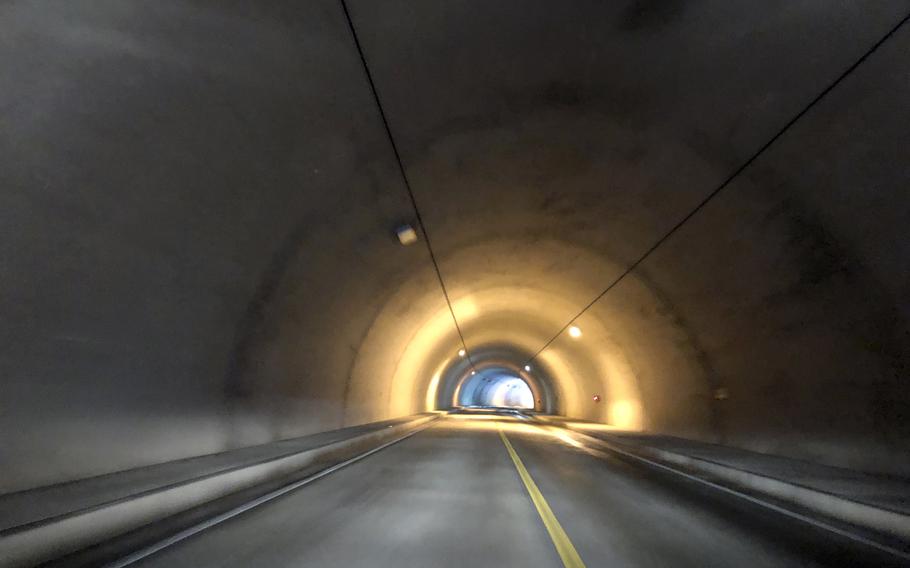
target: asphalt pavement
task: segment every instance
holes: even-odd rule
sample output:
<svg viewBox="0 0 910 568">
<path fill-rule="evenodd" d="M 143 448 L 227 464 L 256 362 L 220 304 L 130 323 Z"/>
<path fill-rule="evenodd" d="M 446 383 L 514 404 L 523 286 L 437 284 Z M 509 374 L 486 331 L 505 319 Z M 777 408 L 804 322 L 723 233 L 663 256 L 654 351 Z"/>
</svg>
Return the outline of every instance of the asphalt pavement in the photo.
<svg viewBox="0 0 910 568">
<path fill-rule="evenodd" d="M 446 416 L 419 433 L 281 497 L 170 546 L 138 562 L 133 566 L 188 567 L 226 566 L 313 567 L 479 567 L 643 566 L 744 567 L 903 565 L 900 559 L 684 478 L 583 447 L 556 429 L 534 425 L 513 417 L 491 415 Z"/>
</svg>

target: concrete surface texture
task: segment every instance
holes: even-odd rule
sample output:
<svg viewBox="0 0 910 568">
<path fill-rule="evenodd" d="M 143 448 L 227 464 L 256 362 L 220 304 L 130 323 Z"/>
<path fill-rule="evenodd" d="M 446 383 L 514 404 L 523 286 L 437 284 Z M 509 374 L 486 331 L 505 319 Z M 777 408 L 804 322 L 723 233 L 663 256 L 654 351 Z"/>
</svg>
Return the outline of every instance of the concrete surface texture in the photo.
<svg viewBox="0 0 910 568">
<path fill-rule="evenodd" d="M 131 565 L 144 567 L 247 566 L 514 566 L 563 566 L 499 434 L 501 429 L 571 542 L 581 563 L 565 566 L 795 566 L 898 566 L 900 561 L 859 548 L 853 543 L 759 511 L 743 509 L 738 499 L 699 490 L 682 480 L 671 480 L 615 458 L 604 461 L 549 436 L 542 428 L 509 420 L 454 423 L 446 418 L 410 438 L 286 496 L 212 528 Z"/>
<path fill-rule="evenodd" d="M 181 0 L 76 3 L 41 0 L 0 6 L 0 371 L 0 492 L 10 492 L 449 406 L 470 370 L 507 369 L 526 380 L 543 409 L 583 419 L 864 470 L 905 474 L 910 466 L 910 391 L 907 387 L 910 188 L 910 28 L 900 28 L 605 296 L 598 295 L 904 18 L 910 2 L 656 2 L 349 2 L 351 13 L 465 341 L 459 338 L 424 239 L 405 248 L 393 229 L 417 220 L 341 6 L 335 1 L 248 3 Z M 560 332 L 593 301 L 576 321 L 581 337 Z"/>
<path fill-rule="evenodd" d="M 216 518 L 240 507 L 273 499 L 343 466 L 349 460 L 358 460 L 424 428 L 442 413 L 424 413 L 401 420 L 381 422 L 191 459 L 104 475 L 0 496 L 0 567 L 13 568 L 50 564 L 57 566 L 99 566 L 124 557 L 135 549 L 181 532 L 195 520 Z"/>
<path fill-rule="evenodd" d="M 414 416 L 398 420 L 386 421 L 332 431 L 266 444 L 122 471 L 0 496 L 0 532 L 102 507 L 108 504 L 126 501 L 137 496 L 244 468 L 353 440 L 411 422 Z"/>
<path fill-rule="evenodd" d="M 910 480 L 904 478 L 881 476 L 799 460 L 792 459 L 715 444 L 708 444 L 675 437 L 585 428 L 585 423 L 572 426 L 591 436 L 608 441 L 613 441 L 632 448 L 648 448 L 684 456 L 727 467 L 731 469 L 751 473 L 801 486 L 823 494 L 831 495 L 910 517 Z"/>
</svg>

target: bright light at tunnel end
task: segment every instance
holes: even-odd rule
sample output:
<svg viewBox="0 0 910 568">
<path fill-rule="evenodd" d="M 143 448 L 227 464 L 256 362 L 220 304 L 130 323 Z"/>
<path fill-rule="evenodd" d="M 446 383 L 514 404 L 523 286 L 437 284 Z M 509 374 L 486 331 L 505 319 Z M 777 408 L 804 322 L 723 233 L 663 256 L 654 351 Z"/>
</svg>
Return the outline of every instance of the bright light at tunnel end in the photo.
<svg viewBox="0 0 910 568">
<path fill-rule="evenodd" d="M 468 408 L 510 408 L 533 409 L 535 402 L 534 394 L 530 386 L 525 380 L 506 369 L 493 367 L 481 370 L 473 377 L 468 377 L 464 383 L 459 389 L 454 401 L 454 406 Z"/>
</svg>

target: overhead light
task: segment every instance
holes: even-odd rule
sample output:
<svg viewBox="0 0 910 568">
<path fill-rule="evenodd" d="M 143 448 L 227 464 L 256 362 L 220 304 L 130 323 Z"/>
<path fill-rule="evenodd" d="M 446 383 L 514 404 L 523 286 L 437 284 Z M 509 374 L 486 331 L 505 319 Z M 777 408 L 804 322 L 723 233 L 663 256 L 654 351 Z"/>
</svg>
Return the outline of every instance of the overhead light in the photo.
<svg viewBox="0 0 910 568">
<path fill-rule="evenodd" d="M 418 236 L 416 230 L 409 224 L 400 225 L 396 230 L 396 234 L 401 244 L 405 246 L 412 244 L 418 240 Z"/>
<path fill-rule="evenodd" d="M 568 332 L 570 336 L 574 338 L 578 338 L 582 336 L 582 332 L 579 327 L 573 325 L 569 327 Z"/>
<path fill-rule="evenodd" d="M 472 376 L 476 375 L 476 371 L 472 370 L 471 373 Z"/>
<path fill-rule="evenodd" d="M 524 368 L 525 371 L 530 372 L 531 370 L 531 366 L 529 365 L 525 365 Z"/>
<path fill-rule="evenodd" d="M 466 354 L 466 350 L 463 348 L 458 350 L 458 354 L 460 357 L 464 357 Z"/>
</svg>

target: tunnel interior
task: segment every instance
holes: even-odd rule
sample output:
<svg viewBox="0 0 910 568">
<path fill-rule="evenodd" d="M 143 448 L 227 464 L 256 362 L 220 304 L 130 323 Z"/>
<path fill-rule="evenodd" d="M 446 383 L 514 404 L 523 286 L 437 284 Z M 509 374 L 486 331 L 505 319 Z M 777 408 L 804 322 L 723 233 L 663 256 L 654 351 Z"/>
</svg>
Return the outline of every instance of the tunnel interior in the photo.
<svg viewBox="0 0 910 568">
<path fill-rule="evenodd" d="M 528 383 L 523 379 L 517 376 L 508 369 L 492 367 L 481 371 L 467 377 L 456 389 L 456 398 L 454 406 L 467 407 L 488 407 L 511 408 L 533 410 L 538 403 Z"/>
<path fill-rule="evenodd" d="M 859 65 L 851 67 L 900 18 L 903 4 L 800 2 L 781 10 L 716 3 L 348 2 L 364 58 L 337 3 L 95 2 L 55 7 L 44 1 L 0 6 L 2 33 L 0 175 L 2 227 L 0 429 L 3 433 L 1 494 L 456 406 L 518 406 L 633 431 L 657 433 L 873 472 L 904 473 L 910 465 L 910 389 L 906 388 L 910 321 L 908 119 L 910 30 L 900 29 Z M 404 224 L 414 229 L 416 243 L 395 237 Z"/>
</svg>

